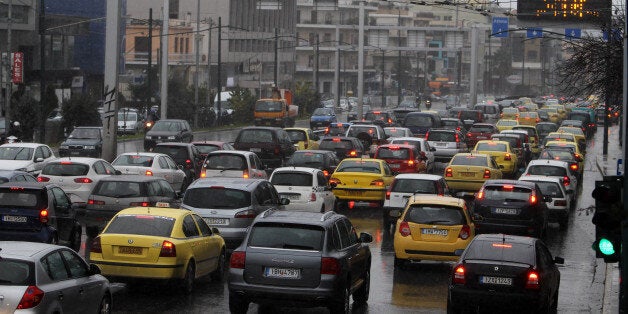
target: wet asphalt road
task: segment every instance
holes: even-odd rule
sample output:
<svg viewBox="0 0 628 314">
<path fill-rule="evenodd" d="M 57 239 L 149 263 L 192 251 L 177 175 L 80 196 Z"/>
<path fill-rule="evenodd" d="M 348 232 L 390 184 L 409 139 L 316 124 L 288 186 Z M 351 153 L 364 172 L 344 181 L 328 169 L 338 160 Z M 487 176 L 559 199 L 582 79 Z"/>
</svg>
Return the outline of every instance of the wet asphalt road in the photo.
<svg viewBox="0 0 628 314">
<path fill-rule="evenodd" d="M 382 229 L 381 212 L 376 208 L 356 208 L 342 213 L 349 217 L 359 232 L 367 232 L 373 235 L 374 240 L 370 247 L 372 253 L 371 290 L 368 305 L 353 309 L 353 313 L 431 313 L 446 312 L 447 285 L 451 263 L 427 262 L 412 265 L 404 270 L 394 269 L 393 264 L 394 253 L 393 249 L 392 234 Z M 596 260 L 591 245 L 594 239 L 594 227 L 591 222 L 592 212 L 589 208 L 594 201 L 590 196 L 596 180 L 602 179 L 595 164 L 595 155 L 601 153 L 602 128 L 588 142 L 588 156 L 585 160 L 584 181 L 579 192 L 577 209 L 571 214 L 568 229 L 560 232 L 557 224 L 551 224 L 545 239 L 553 255 L 565 258 L 565 264 L 560 266 L 561 282 L 558 308 L 560 313 L 601 313 L 604 286 L 605 264 L 600 260 Z M 207 278 L 196 282 L 194 294 L 187 296 L 180 294 L 175 288 L 153 283 L 128 286 L 116 284 L 114 299 L 114 312 L 132 312 L 228 313 L 228 291 L 226 282 L 212 282 Z M 261 309 L 255 304 L 250 304 L 249 313 L 265 312 L 306 313 L 328 313 L 325 308 L 306 309 L 283 307 Z M 232 141 L 237 131 L 228 130 L 200 135 L 195 135 L 195 140 L 215 140 Z M 142 149 L 141 141 L 118 143 L 118 153 Z M 307 126 L 301 120 L 297 125 Z M 436 110 L 442 104 L 435 104 Z"/>
</svg>

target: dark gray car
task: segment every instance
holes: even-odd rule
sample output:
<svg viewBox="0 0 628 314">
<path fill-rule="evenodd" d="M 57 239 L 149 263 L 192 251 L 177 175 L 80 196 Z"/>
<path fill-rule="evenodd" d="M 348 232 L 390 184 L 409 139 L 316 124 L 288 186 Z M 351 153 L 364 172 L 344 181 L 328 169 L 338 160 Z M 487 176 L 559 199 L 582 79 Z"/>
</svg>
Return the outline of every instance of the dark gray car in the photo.
<svg viewBox="0 0 628 314">
<path fill-rule="evenodd" d="M 59 155 L 62 157 L 86 157 L 101 158 L 103 142 L 103 127 L 76 127 L 70 134 L 65 141 L 60 144 L 59 149 Z"/>
<path fill-rule="evenodd" d="M 146 133 L 144 141 L 144 149 L 147 151 L 151 151 L 157 143 L 172 142 L 180 142 L 191 143 L 193 140 L 192 130 L 189 124 L 186 120 L 178 119 L 164 119 L 156 122 L 154 126 Z"/>
</svg>

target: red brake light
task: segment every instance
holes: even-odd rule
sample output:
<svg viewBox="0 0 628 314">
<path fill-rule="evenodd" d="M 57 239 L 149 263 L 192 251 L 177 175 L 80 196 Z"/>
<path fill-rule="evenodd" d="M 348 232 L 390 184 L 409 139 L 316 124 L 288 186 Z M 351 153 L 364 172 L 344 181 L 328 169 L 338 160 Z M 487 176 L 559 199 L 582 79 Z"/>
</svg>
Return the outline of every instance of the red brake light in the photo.
<svg viewBox="0 0 628 314">
<path fill-rule="evenodd" d="M 341 269 L 339 261 L 337 259 L 329 257 L 322 257 L 321 260 L 321 271 L 320 269 L 321 274 L 333 275 L 337 275 L 339 274 Z"/>
<path fill-rule="evenodd" d="M 339 179 L 335 178 L 333 178 L 333 177 L 329 179 L 329 183 L 332 184 L 330 183 L 335 183 L 336 185 L 340 185 L 341 183 L 341 181 Z"/>
<path fill-rule="evenodd" d="M 165 240 L 162 243 L 162 245 L 159 257 L 176 257 L 176 248 L 175 244 L 169 241 Z"/>
<path fill-rule="evenodd" d="M 60 164 L 65 165 L 69 165 L 73 163 L 70 161 L 61 161 Z"/>
<path fill-rule="evenodd" d="M 329 171 L 325 170 L 323 170 L 323 173 L 325 177 L 328 177 L 329 175 Z"/>
<path fill-rule="evenodd" d="M 31 285 L 27 287 L 16 309 L 18 310 L 23 309 L 29 309 L 37 306 L 42 300 L 44 296 L 44 292 L 36 286 Z"/>
<path fill-rule="evenodd" d="M 470 226 L 468 225 L 463 225 L 459 233 L 458 237 L 464 240 L 468 239 L 470 236 Z"/>
<path fill-rule="evenodd" d="M 317 199 L 316 195 L 313 191 L 310 196 L 310 197 L 309 201 L 311 202 L 315 202 Z"/>
<path fill-rule="evenodd" d="M 570 178 L 568 176 L 564 176 L 563 179 L 563 185 L 566 187 L 570 185 Z"/>
<path fill-rule="evenodd" d="M 101 241 L 100 237 L 97 237 L 93 239 L 90 251 L 92 253 L 102 253 Z"/>
<path fill-rule="evenodd" d="M 357 156 L 357 152 L 354 150 L 352 150 L 347 154 L 352 157 L 356 157 Z"/>
<path fill-rule="evenodd" d="M 540 289 L 539 274 L 535 271 L 531 270 L 528 274 L 527 279 L 526 286 L 525 284 L 525 289 L 537 290 Z"/>
<path fill-rule="evenodd" d="M 386 200 L 390 200 L 391 191 L 389 188 L 386 192 L 385 197 Z"/>
<path fill-rule="evenodd" d="M 445 173 L 445 177 L 453 177 L 453 169 L 449 167 L 447 169 L 446 167 Z"/>
<path fill-rule="evenodd" d="M 84 183 L 86 184 L 94 182 L 89 178 L 75 178 L 74 181 L 76 183 Z"/>
<path fill-rule="evenodd" d="M 476 199 L 481 200 L 484 198 L 484 187 L 482 187 L 479 191 L 476 197 Z"/>
<path fill-rule="evenodd" d="M 465 273 L 465 269 L 463 265 L 459 265 L 454 268 L 453 282 L 455 284 L 460 284 L 464 285 L 466 282 Z"/>
<path fill-rule="evenodd" d="M 105 205 L 105 202 L 100 200 L 89 199 L 87 203 L 89 205 Z"/>
<path fill-rule="evenodd" d="M 504 159 L 506 161 L 511 161 L 511 157 L 510 153 L 506 153 Z"/>
<path fill-rule="evenodd" d="M 425 135 L 425 139 L 428 140 L 429 138 L 429 131 L 427 131 Z"/>
<path fill-rule="evenodd" d="M 39 215 L 39 221 L 42 223 L 47 223 L 49 218 L 49 213 L 47 209 L 45 208 L 43 209 L 41 209 Z"/>
<path fill-rule="evenodd" d="M 407 164 L 410 166 L 414 165 L 414 160 L 409 160 L 408 159 Z"/>
<path fill-rule="evenodd" d="M 472 133 L 468 132 L 467 135 L 467 137 L 471 137 L 472 135 Z"/>
<path fill-rule="evenodd" d="M 150 206 L 150 203 L 148 202 L 132 202 L 128 205 L 131 206 L 135 206 L 146 207 Z M 104 205 L 104 202 L 103 203 Z"/>
<path fill-rule="evenodd" d="M 458 134 L 455 134 L 455 140 L 458 144 L 460 141 Z"/>
<path fill-rule="evenodd" d="M 339 138 L 333 138 L 332 141 L 335 142 L 339 142 L 342 140 Z"/>
<path fill-rule="evenodd" d="M 326 127 L 324 132 L 326 133 L 324 134 L 328 134 L 330 130 L 330 128 L 328 127 Z"/>
<path fill-rule="evenodd" d="M 514 188 L 514 186 L 512 185 L 505 185 L 501 188 L 504 190 L 513 190 Z"/>
<path fill-rule="evenodd" d="M 39 182 L 49 182 L 50 178 L 49 177 L 39 176 L 37 178 L 38 183 Z"/>
<path fill-rule="evenodd" d="M 573 163 L 570 165 L 570 169 L 573 171 L 577 171 L 578 169 L 578 165 L 577 163 Z"/>
<path fill-rule="evenodd" d="M 490 170 L 486 169 L 484 171 L 483 178 L 488 179 L 490 179 L 491 175 L 491 174 Z"/>
<path fill-rule="evenodd" d="M 529 198 L 529 201 L 531 205 L 535 205 L 537 202 L 537 198 L 535 194 L 531 194 Z"/>
<path fill-rule="evenodd" d="M 235 269 L 244 269 L 245 267 L 246 256 L 246 252 L 240 251 L 234 251 L 231 255 L 229 264 L 230 268 Z"/>
<path fill-rule="evenodd" d="M 410 236 L 411 234 L 411 230 L 408 223 L 405 221 L 404 221 L 400 223 L 399 228 L 399 232 L 403 237 Z"/>
<path fill-rule="evenodd" d="M 255 211 L 251 210 L 246 210 L 236 213 L 234 217 L 237 218 L 255 218 L 257 215 Z"/>
<path fill-rule="evenodd" d="M 503 248 L 512 248 L 512 245 L 511 244 L 499 243 L 492 243 L 492 247 Z"/>
</svg>

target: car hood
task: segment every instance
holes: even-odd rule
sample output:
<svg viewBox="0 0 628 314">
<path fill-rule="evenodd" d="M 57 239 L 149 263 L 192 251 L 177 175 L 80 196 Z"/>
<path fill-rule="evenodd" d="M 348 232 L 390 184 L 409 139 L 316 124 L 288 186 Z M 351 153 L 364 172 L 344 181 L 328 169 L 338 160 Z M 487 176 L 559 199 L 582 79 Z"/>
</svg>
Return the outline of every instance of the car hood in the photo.
<svg viewBox="0 0 628 314">
<path fill-rule="evenodd" d="M 96 145 L 100 143 L 100 140 L 96 139 L 68 139 L 61 144 L 62 145 Z"/>
<path fill-rule="evenodd" d="M 30 160 L 0 160 L 0 169 L 3 170 L 14 170 L 22 168 L 26 168 L 34 163 Z"/>
</svg>

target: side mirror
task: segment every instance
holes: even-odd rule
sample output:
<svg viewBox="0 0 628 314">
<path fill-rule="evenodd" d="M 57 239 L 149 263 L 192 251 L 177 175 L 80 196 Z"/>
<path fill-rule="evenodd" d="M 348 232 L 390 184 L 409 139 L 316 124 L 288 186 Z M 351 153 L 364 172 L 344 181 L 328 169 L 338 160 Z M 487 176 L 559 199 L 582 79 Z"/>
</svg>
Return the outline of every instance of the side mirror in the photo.
<svg viewBox="0 0 628 314">
<path fill-rule="evenodd" d="M 555 264 L 564 264 L 564 258 L 560 257 L 554 257 L 554 260 L 553 260 Z"/>
<path fill-rule="evenodd" d="M 290 204 L 290 199 L 286 198 L 280 198 L 280 204 L 282 205 L 286 205 Z"/>
<path fill-rule="evenodd" d="M 44 160 L 44 158 L 40 157 L 36 158 L 35 161 L 37 163 L 45 161 Z"/>
<path fill-rule="evenodd" d="M 89 267 L 89 274 L 92 275 L 96 275 L 101 274 L 101 271 L 99 267 L 95 264 L 90 264 Z"/>
<path fill-rule="evenodd" d="M 211 227 L 211 229 L 212 233 L 216 235 L 220 235 L 220 233 L 219 229 L 215 227 Z"/>
<path fill-rule="evenodd" d="M 368 233 L 362 232 L 359 236 L 359 241 L 362 243 L 371 243 L 373 240 L 372 236 Z"/>
</svg>

